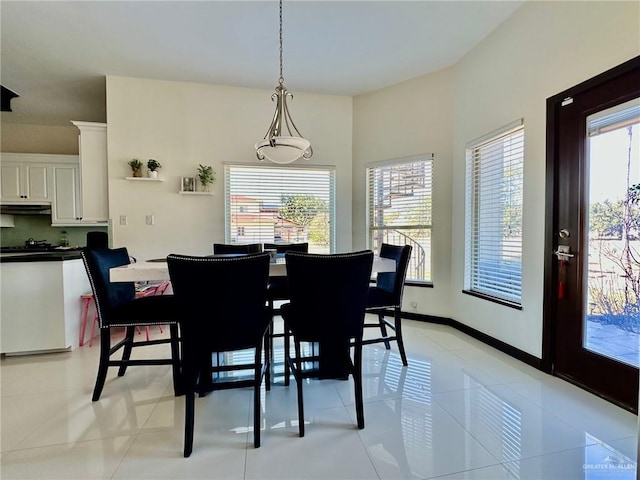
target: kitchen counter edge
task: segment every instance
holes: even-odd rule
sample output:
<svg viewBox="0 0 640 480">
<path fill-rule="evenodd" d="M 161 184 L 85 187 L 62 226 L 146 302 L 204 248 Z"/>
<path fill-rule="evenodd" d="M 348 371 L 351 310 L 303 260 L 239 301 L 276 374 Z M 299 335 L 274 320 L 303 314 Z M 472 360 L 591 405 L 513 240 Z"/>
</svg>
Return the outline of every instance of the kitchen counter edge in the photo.
<svg viewBox="0 0 640 480">
<path fill-rule="evenodd" d="M 4 253 L 0 254 L 0 263 L 34 262 L 44 262 L 63 261 L 81 259 L 81 252 L 78 250 L 72 250 L 68 251 L 35 252 L 10 254 Z"/>
</svg>

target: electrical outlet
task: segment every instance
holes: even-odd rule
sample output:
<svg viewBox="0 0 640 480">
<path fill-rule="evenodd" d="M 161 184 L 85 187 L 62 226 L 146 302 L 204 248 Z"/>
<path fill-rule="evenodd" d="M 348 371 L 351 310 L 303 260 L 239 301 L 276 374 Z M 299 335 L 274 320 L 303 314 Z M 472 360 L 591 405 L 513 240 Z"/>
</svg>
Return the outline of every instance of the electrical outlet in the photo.
<svg viewBox="0 0 640 480">
<path fill-rule="evenodd" d="M 120 214 L 119 223 L 122 226 L 126 226 L 127 224 L 127 216 L 125 215 L 121 215 Z"/>
<path fill-rule="evenodd" d="M 155 222 L 154 215 L 152 214 L 148 215 L 146 215 L 146 224 L 149 225 L 154 225 Z"/>
</svg>

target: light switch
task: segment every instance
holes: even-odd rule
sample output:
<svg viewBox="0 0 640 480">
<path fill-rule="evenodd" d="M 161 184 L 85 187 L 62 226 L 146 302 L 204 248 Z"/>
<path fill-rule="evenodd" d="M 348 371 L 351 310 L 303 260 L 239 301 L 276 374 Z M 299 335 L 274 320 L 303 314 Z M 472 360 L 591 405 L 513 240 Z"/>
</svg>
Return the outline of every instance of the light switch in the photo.
<svg viewBox="0 0 640 480">
<path fill-rule="evenodd" d="M 120 215 L 119 224 L 122 226 L 126 226 L 127 224 L 127 216 L 125 215 Z"/>
<path fill-rule="evenodd" d="M 149 214 L 151 215 L 146 215 L 146 224 L 149 225 L 154 225 L 155 219 L 153 214 Z"/>
</svg>

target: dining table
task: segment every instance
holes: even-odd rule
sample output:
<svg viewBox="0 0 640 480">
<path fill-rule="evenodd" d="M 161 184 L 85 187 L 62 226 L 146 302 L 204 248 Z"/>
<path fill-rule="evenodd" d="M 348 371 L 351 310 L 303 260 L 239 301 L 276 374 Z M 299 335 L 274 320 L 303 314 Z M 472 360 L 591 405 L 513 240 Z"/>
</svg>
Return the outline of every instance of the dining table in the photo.
<svg viewBox="0 0 640 480">
<path fill-rule="evenodd" d="M 130 264 L 117 267 L 109 268 L 110 282 L 158 282 L 170 280 L 168 265 L 165 257 Z M 324 343 L 318 345 L 319 376 L 326 378 L 346 379 L 346 364 L 344 360 L 349 351 L 349 345 L 336 345 Z M 396 272 L 396 260 L 374 256 L 372 266 L 372 275 L 379 273 Z M 270 262 L 269 277 L 287 277 L 285 254 L 279 254 Z M 237 256 L 243 254 L 225 254 L 221 255 L 209 255 L 213 257 L 222 257 Z M 332 352 L 328 356 L 327 352 Z"/>
<path fill-rule="evenodd" d="M 166 258 L 159 258 L 111 268 L 109 272 L 111 282 L 150 282 L 165 281 L 170 279 Z M 374 256 L 372 268 L 372 274 L 388 272 L 394 272 L 396 268 L 395 260 L 376 256 Z M 283 254 L 277 258 L 275 262 L 270 263 L 269 277 L 282 277 L 286 276 L 286 262 Z"/>
</svg>

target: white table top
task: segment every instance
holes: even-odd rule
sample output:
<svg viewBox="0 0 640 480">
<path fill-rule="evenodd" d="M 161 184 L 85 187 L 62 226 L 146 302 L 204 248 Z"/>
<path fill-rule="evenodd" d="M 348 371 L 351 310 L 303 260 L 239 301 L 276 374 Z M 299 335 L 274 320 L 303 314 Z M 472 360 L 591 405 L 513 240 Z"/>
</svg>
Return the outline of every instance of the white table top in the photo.
<svg viewBox="0 0 640 480">
<path fill-rule="evenodd" d="M 169 280 L 169 275 L 167 263 L 154 261 L 155 262 L 140 262 L 110 269 L 110 282 L 162 281 Z M 375 255 L 372 268 L 372 273 L 387 272 L 391 272 L 395 271 L 395 260 L 383 258 Z M 270 264 L 270 276 L 286 276 L 286 265 L 283 261 L 279 263 Z"/>
</svg>

